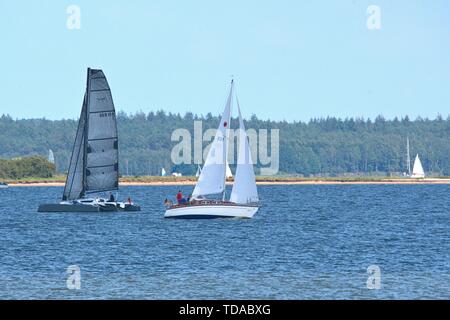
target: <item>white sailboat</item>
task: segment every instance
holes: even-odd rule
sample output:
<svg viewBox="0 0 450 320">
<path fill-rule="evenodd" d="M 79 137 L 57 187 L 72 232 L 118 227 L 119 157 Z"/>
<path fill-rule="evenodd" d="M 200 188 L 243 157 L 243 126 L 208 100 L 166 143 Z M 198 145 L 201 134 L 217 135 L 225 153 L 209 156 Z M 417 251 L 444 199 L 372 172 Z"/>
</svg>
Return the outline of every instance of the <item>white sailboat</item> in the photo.
<svg viewBox="0 0 450 320">
<path fill-rule="evenodd" d="M 424 178 L 425 176 L 425 174 L 418 154 L 417 154 L 414 162 L 413 169 L 411 176 L 411 178 Z"/>
<path fill-rule="evenodd" d="M 199 177 L 201 173 L 201 168 L 199 164 L 198 167 L 197 171 L 195 175 L 197 178 Z"/>
<path fill-rule="evenodd" d="M 233 175 L 228 162 L 227 160 L 226 174 L 226 178 L 229 179 L 233 177 Z"/>
<path fill-rule="evenodd" d="M 162 168 L 161 171 L 161 176 L 166 176 L 166 172 L 164 168 Z"/>
<path fill-rule="evenodd" d="M 259 199 L 258 195 L 248 139 L 238 103 L 239 121 L 239 139 L 238 160 L 236 172 L 230 200 L 225 200 L 225 192 L 227 169 L 227 163 L 229 136 L 229 128 L 233 98 L 233 82 L 232 80 L 230 91 L 224 111 L 215 137 L 192 195 L 192 200 L 183 204 L 169 205 L 167 208 L 164 217 L 170 218 L 252 218 L 259 208 Z"/>
<path fill-rule="evenodd" d="M 55 164 L 55 159 L 54 154 L 52 150 L 53 149 L 49 149 L 48 160 L 50 163 Z"/>
</svg>

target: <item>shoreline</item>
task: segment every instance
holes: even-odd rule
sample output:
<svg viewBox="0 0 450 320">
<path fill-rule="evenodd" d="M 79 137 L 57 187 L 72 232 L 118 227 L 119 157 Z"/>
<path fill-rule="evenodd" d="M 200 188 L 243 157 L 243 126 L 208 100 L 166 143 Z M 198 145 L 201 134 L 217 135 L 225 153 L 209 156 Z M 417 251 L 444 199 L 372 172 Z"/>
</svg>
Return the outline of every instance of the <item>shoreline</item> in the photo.
<svg viewBox="0 0 450 320">
<path fill-rule="evenodd" d="M 369 180 L 371 179 L 363 180 L 348 180 L 342 179 L 328 180 L 324 179 L 324 180 L 319 179 L 315 180 L 301 180 L 303 179 L 295 180 L 287 179 L 261 180 L 256 182 L 257 185 L 367 185 L 371 184 L 376 185 L 388 184 L 392 185 L 429 184 L 450 184 L 450 178 L 426 178 L 424 179 L 389 179 Z M 182 180 L 178 181 L 126 181 L 118 183 L 121 186 L 169 186 L 192 185 L 196 184 L 195 180 Z M 7 184 L 11 187 L 63 187 L 66 183 L 55 181 L 48 181 L 36 182 L 24 181 L 22 182 L 12 182 Z M 231 185 L 233 181 L 228 181 L 226 185 Z"/>
</svg>

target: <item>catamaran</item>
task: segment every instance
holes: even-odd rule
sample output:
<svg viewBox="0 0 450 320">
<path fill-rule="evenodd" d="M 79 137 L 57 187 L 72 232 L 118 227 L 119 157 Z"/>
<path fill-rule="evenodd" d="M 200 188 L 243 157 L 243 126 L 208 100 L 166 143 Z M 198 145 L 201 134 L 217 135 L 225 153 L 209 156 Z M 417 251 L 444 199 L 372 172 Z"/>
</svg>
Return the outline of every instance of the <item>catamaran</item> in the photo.
<svg viewBox="0 0 450 320">
<path fill-rule="evenodd" d="M 75 140 L 72 152 L 69 169 L 61 202 L 54 204 L 43 204 L 38 207 L 38 212 L 92 212 L 115 211 L 139 211 L 140 207 L 132 203 L 130 197 L 127 202 L 117 202 L 111 193 L 109 198 L 93 197 L 86 197 L 91 194 L 117 191 L 119 179 L 118 154 L 118 141 L 116 116 L 110 88 L 102 70 L 88 68 L 87 75 L 87 85 Z"/>
<path fill-rule="evenodd" d="M 226 201 L 226 180 L 228 163 L 227 163 L 231 114 L 233 99 L 233 90 L 234 84 L 232 80 L 228 98 L 220 122 L 219 126 L 196 185 L 192 194 L 192 200 L 182 204 L 172 204 L 168 203 L 165 214 L 165 218 L 252 218 L 260 207 L 249 143 L 241 113 L 239 103 L 236 98 L 239 117 L 239 126 L 238 135 L 239 139 L 238 156 L 234 182 L 231 194 L 230 199 Z"/>
</svg>

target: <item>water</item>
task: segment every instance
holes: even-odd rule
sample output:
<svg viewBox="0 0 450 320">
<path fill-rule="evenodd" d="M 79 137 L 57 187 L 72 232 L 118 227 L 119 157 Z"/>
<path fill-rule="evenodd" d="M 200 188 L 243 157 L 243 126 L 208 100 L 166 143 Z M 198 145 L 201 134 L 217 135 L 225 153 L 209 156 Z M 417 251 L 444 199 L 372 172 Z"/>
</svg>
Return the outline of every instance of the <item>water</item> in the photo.
<svg viewBox="0 0 450 320">
<path fill-rule="evenodd" d="M 0 298 L 35 299 L 117 299 L 368 299 L 450 299 L 450 185 L 292 185 L 288 186 L 258 186 L 263 205 L 253 220 L 164 220 L 162 202 L 166 195 L 174 195 L 179 187 L 127 187 L 120 190 L 123 198 L 129 195 L 144 208 L 141 213 L 67 214 L 35 212 L 39 203 L 56 201 L 63 189 L 56 187 L 18 187 L 0 191 Z M 81 290 L 68 290 L 66 283 L 68 265 L 78 265 L 81 270 Z M 369 265 L 378 265 L 381 271 L 381 290 L 370 290 L 366 287 Z M 185 186 L 182 191 L 189 194 L 193 187 Z"/>
</svg>

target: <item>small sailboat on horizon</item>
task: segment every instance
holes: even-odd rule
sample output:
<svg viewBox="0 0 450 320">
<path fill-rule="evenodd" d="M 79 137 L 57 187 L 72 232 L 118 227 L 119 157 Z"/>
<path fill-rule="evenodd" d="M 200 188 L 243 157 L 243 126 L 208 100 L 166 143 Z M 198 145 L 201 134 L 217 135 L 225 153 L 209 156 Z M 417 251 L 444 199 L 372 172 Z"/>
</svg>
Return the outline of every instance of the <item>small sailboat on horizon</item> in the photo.
<svg viewBox="0 0 450 320">
<path fill-rule="evenodd" d="M 411 178 L 425 178 L 425 173 L 418 154 L 416 154 L 416 155 L 413 166 L 412 173 L 411 170 L 410 149 L 409 137 L 407 137 L 407 176 Z"/>
<path fill-rule="evenodd" d="M 139 211 L 140 207 L 132 203 L 129 197 L 127 202 L 117 202 L 111 192 L 119 189 L 118 140 L 116 116 L 110 88 L 102 70 L 88 68 L 86 91 L 84 97 L 83 104 L 69 166 L 69 170 L 66 180 L 61 203 L 52 204 L 41 204 L 37 212 L 92 212 L 115 211 Z M 93 197 L 85 197 L 89 194 L 100 193 L 110 192 L 109 198 Z"/>
<path fill-rule="evenodd" d="M 200 176 L 201 172 L 201 167 L 202 166 L 198 165 L 197 171 L 195 175 L 195 177 L 199 178 L 198 177 Z"/>
<path fill-rule="evenodd" d="M 230 90 L 226 105 L 221 118 L 219 126 L 196 185 L 192 194 L 192 200 L 173 205 L 166 201 L 167 206 L 164 218 L 252 218 L 259 208 L 259 199 L 250 151 L 249 143 L 241 113 L 238 101 L 237 105 L 239 117 L 239 140 L 238 159 L 233 187 L 231 193 L 230 200 L 226 200 L 226 183 L 228 162 L 229 128 L 233 98 L 233 91 L 234 83 L 232 80 Z"/>
<path fill-rule="evenodd" d="M 425 173 L 418 154 L 417 154 L 415 159 L 411 176 L 411 178 L 425 178 Z"/>
</svg>

